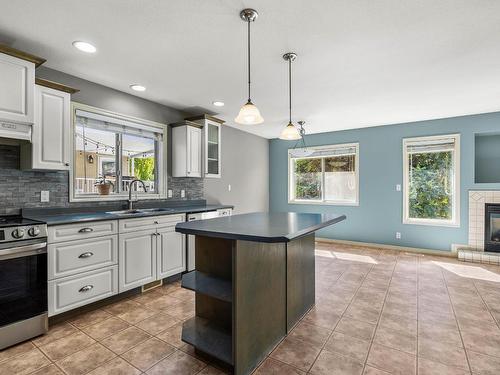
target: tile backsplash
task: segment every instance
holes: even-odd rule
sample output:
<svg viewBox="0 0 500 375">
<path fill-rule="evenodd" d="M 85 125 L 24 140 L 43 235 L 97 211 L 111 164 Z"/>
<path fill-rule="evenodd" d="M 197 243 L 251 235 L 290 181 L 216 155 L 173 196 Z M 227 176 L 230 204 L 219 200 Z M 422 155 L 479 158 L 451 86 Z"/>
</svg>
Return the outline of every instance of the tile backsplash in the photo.
<svg viewBox="0 0 500 375">
<path fill-rule="evenodd" d="M 69 203 L 69 173 L 65 171 L 26 171 L 20 170 L 20 147 L 13 145 L 0 145 L 0 214 L 17 214 L 21 208 L 50 207 L 69 207 L 86 206 L 90 207 L 101 204 L 96 202 L 80 203 Z M 168 189 L 172 189 L 173 193 L 172 199 L 179 201 L 182 189 L 186 191 L 186 200 L 203 199 L 204 189 L 203 178 L 173 178 L 168 176 Z M 45 203 L 40 202 L 40 193 L 43 189 L 50 191 L 50 201 Z"/>
</svg>

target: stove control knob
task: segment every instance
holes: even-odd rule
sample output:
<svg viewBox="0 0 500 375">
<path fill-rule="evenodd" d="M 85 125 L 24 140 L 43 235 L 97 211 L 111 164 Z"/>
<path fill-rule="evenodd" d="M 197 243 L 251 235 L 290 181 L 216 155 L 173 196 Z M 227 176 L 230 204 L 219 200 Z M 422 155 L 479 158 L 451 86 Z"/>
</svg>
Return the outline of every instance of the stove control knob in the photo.
<svg viewBox="0 0 500 375">
<path fill-rule="evenodd" d="M 40 229 L 37 227 L 31 227 L 28 231 L 29 236 L 34 237 L 38 236 L 40 233 Z"/>
<path fill-rule="evenodd" d="M 17 229 L 12 232 L 12 236 L 17 239 L 19 239 L 23 238 L 25 233 L 23 229 Z"/>
</svg>

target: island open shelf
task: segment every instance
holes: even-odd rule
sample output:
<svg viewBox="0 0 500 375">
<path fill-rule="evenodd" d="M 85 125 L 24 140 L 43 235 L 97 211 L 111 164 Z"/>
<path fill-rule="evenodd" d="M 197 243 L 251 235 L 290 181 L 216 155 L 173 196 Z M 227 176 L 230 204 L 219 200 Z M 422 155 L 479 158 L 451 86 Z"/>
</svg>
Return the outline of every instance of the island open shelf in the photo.
<svg viewBox="0 0 500 375">
<path fill-rule="evenodd" d="M 286 213 L 278 214 L 257 213 L 183 223 L 176 225 L 177 232 L 195 235 L 195 271 L 183 275 L 182 287 L 195 291 L 195 317 L 183 323 L 182 340 L 194 346 L 196 351 L 222 361 L 238 375 L 250 374 L 315 303 L 315 261 L 314 252 L 315 236 L 314 231 L 345 219 L 343 215 L 297 214 Z"/>
<path fill-rule="evenodd" d="M 212 276 L 203 272 L 197 271 L 192 271 L 182 275 L 182 287 L 196 292 L 223 301 L 228 302 L 232 302 L 232 283 L 230 280 L 226 280 Z"/>
</svg>

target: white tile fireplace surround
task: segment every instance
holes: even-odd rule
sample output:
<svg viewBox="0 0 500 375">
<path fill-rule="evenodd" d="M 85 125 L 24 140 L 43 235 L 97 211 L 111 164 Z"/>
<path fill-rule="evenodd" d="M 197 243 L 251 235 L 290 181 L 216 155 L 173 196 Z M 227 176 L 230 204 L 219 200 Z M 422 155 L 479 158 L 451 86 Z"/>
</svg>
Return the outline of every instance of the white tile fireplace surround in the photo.
<svg viewBox="0 0 500 375">
<path fill-rule="evenodd" d="M 468 243 L 470 247 L 478 251 L 484 251 L 484 242 L 485 228 L 484 224 L 485 216 L 485 203 L 500 203 L 500 191 L 469 191 L 469 237 Z"/>
</svg>

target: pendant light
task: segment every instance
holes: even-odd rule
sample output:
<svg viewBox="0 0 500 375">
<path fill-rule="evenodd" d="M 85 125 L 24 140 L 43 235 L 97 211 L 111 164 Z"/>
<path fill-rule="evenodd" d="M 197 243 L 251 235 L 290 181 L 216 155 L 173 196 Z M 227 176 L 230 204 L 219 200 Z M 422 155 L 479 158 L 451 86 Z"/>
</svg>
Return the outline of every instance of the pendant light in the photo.
<svg viewBox="0 0 500 375">
<path fill-rule="evenodd" d="M 247 125 L 253 125 L 260 124 L 264 122 L 264 120 L 260 113 L 259 109 L 252 103 L 251 98 L 251 82 L 250 59 L 251 55 L 250 54 L 251 50 L 250 45 L 250 23 L 255 21 L 257 19 L 258 15 L 257 11 L 253 9 L 245 9 L 240 12 L 240 17 L 243 21 L 247 22 L 248 28 L 248 100 L 246 104 L 241 108 L 238 115 L 235 119 L 235 122 L 240 124 Z"/>
<path fill-rule="evenodd" d="M 292 91 L 291 70 L 291 66 L 292 62 L 296 59 L 297 55 L 291 52 L 283 55 L 284 60 L 288 61 L 288 69 L 289 91 L 289 122 L 287 126 L 283 130 L 279 138 L 285 140 L 296 140 L 301 139 L 301 135 L 298 129 L 293 125 L 292 120 L 292 116 L 291 112 L 292 106 Z"/>
</svg>

